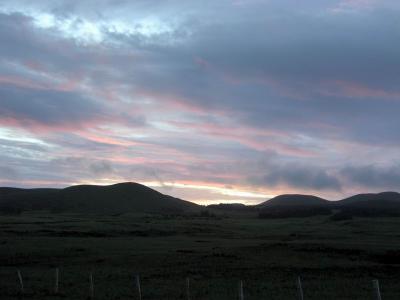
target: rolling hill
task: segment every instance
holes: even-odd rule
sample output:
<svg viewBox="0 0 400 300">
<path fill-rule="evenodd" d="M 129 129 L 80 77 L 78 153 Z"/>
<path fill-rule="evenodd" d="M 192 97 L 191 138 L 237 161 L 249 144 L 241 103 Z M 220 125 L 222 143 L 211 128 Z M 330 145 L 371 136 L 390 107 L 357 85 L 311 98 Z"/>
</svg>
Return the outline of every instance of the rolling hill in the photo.
<svg viewBox="0 0 400 300">
<path fill-rule="evenodd" d="M 333 213 L 339 219 L 346 219 L 354 217 L 395 217 L 400 216 L 400 193 L 393 192 L 359 194 L 337 201 L 330 201 L 317 197 L 309 195 L 304 195 L 290 194 L 278 196 L 262 203 L 257 206 L 260 217 L 265 218 L 308 217 L 318 215 L 329 215 Z"/>
<path fill-rule="evenodd" d="M 339 204 L 343 206 L 352 205 L 362 206 L 367 205 L 376 205 L 383 202 L 396 204 L 400 203 L 400 193 L 394 192 L 383 192 L 381 193 L 374 193 L 360 194 L 349 197 L 342 200 L 338 202 Z"/>
<path fill-rule="evenodd" d="M 396 192 L 384 192 L 375 194 L 371 193 L 365 194 L 360 194 L 349 197 L 335 203 L 335 208 L 339 210 L 341 215 L 348 216 L 356 216 L 375 217 L 382 216 L 395 217 L 400 216 L 400 194 Z"/>
<path fill-rule="evenodd" d="M 258 205 L 260 207 L 286 206 L 312 206 L 329 205 L 330 201 L 314 196 L 310 195 L 292 194 L 285 194 L 283 195 L 279 195 Z"/>
<path fill-rule="evenodd" d="M 181 212 L 194 210 L 200 207 L 196 204 L 163 194 L 143 185 L 136 183 L 121 183 L 108 186 L 82 185 L 69 187 L 64 189 L 30 189 L 0 188 L 0 209 L 4 212 L 15 212 L 27 210 L 50 210 L 54 212 L 104 213 L 149 212 Z"/>
<path fill-rule="evenodd" d="M 256 207 L 259 209 L 259 216 L 262 218 L 279 218 L 302 217 L 309 217 L 317 215 L 327 215 L 331 214 L 331 202 L 327 200 L 314 196 L 310 195 L 292 194 L 286 194 L 275 197 L 260 204 Z"/>
<path fill-rule="evenodd" d="M 41 188 L 37 189 L 23 189 L 6 187 L 0 188 L 0 213 L 17 213 L 29 210 L 46 210 L 54 212 L 65 212 L 111 214 L 135 212 L 162 213 L 180 213 L 200 210 L 202 206 L 163 194 L 143 185 L 136 183 L 121 183 L 107 186 L 85 185 L 72 186 L 62 189 Z M 275 218 L 308 217 L 319 215 L 332 215 L 338 219 L 347 219 L 355 216 L 376 217 L 384 216 L 395 217 L 400 216 L 400 193 L 394 192 L 384 192 L 375 194 L 359 194 L 337 201 L 330 201 L 312 195 L 290 194 L 281 195 L 254 206 L 247 206 L 243 204 L 229 204 L 211 205 L 207 207 L 214 211 L 237 212 L 257 212 L 261 218 Z"/>
</svg>

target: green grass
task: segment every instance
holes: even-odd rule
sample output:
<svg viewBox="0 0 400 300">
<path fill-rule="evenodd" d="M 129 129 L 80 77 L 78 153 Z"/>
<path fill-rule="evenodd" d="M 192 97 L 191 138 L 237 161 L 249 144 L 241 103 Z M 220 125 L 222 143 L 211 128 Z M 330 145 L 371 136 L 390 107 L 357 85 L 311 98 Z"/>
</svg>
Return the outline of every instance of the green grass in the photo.
<svg viewBox="0 0 400 300">
<path fill-rule="evenodd" d="M 185 299 L 185 279 L 190 276 L 192 299 L 238 299 L 238 281 L 243 279 L 245 299 L 296 299 L 296 277 L 301 274 L 306 299 L 373 299 L 371 279 L 380 279 L 383 299 L 400 299 L 400 257 L 396 250 L 400 249 L 400 218 L 356 219 L 349 221 L 333 222 L 324 217 L 305 219 L 287 219 L 263 220 L 251 215 L 226 216 L 214 218 L 203 218 L 192 216 L 171 217 L 151 215 L 92 216 L 76 215 L 55 215 L 43 213 L 26 213 L 20 216 L 0 216 L 0 299 L 87 299 L 89 292 L 89 273 L 93 271 L 95 283 L 95 299 L 138 299 L 134 279 L 135 274 L 141 275 L 143 299 Z M 52 295 L 55 267 L 60 267 L 60 295 Z M 25 285 L 25 294 L 20 296 L 17 269 L 21 270 Z"/>
</svg>

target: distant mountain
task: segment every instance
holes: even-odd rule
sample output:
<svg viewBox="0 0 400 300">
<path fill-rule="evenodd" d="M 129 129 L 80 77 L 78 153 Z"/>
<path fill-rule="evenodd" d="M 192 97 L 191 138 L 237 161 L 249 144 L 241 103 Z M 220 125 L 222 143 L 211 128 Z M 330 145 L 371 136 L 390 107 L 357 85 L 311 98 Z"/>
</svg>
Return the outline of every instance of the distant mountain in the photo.
<svg viewBox="0 0 400 300">
<path fill-rule="evenodd" d="M 16 188 L 0 187 L 0 211 L 13 213 L 18 212 L 25 210 L 40 210 L 49 209 L 53 207 L 53 203 L 57 196 L 59 190 L 55 189 L 42 188 L 34 189 L 22 189 Z"/>
<path fill-rule="evenodd" d="M 382 216 L 395 217 L 400 216 L 400 194 L 396 192 L 385 192 L 373 194 L 374 193 L 364 194 L 360 194 L 352 196 L 336 202 L 335 204 L 335 208 L 340 210 L 339 214 L 346 216 L 354 216 L 377 217 Z"/>
<path fill-rule="evenodd" d="M 308 217 L 318 215 L 329 215 L 334 213 L 334 219 L 349 219 L 353 217 L 395 217 L 400 216 L 400 193 L 394 192 L 382 192 L 384 193 L 371 194 L 373 193 L 356 195 L 337 201 L 330 201 L 311 195 L 304 195 L 290 194 L 278 196 L 262 203 L 257 206 L 259 209 L 259 216 L 263 218 L 277 218 L 300 217 Z"/>
<path fill-rule="evenodd" d="M 133 212 L 176 213 L 192 211 L 199 211 L 202 207 L 193 203 L 165 195 L 138 183 L 122 183 L 108 186 L 84 185 L 73 186 L 63 189 L 23 189 L 7 187 L 0 188 L 0 213 L 17 213 L 28 210 L 48 210 L 54 212 L 67 212 L 111 214 Z M 255 206 L 247 206 L 239 203 L 211 205 L 207 207 L 213 211 L 238 212 L 258 212 L 260 217 L 269 218 L 309 217 L 319 215 L 333 215 L 333 219 L 338 220 L 348 219 L 356 216 L 363 217 L 379 217 L 383 216 L 394 217 L 400 217 L 400 193 L 394 192 L 384 192 L 375 194 L 360 194 L 338 201 L 330 201 L 311 195 L 289 194 L 280 195 Z"/>
<path fill-rule="evenodd" d="M 260 207 L 284 206 L 314 206 L 329 205 L 330 201 L 314 196 L 310 195 L 292 194 L 285 194 L 283 195 L 279 195 L 258 205 Z"/>
<path fill-rule="evenodd" d="M 259 211 L 259 216 L 262 218 L 280 218 L 303 217 L 309 217 L 317 215 L 331 215 L 331 205 L 330 201 L 314 196 L 310 195 L 290 194 L 285 194 L 273 198 L 262 203 L 258 205 Z"/>
<path fill-rule="evenodd" d="M 163 194 L 143 185 L 136 183 L 122 183 L 108 186 L 82 185 L 69 187 L 64 189 L 30 189 L 0 188 L 0 210 L 4 212 L 15 212 L 27 210 L 50 210 L 56 212 L 102 213 L 151 212 L 182 212 L 197 209 L 199 206 L 193 203 L 169 196 Z"/>
<path fill-rule="evenodd" d="M 372 205 L 381 205 L 383 202 L 387 204 L 388 203 L 393 203 L 395 204 L 400 203 L 400 193 L 394 192 L 384 192 L 380 193 L 374 193 L 360 194 L 349 197 L 339 201 L 337 203 L 343 206 L 350 205 L 361 205 L 361 206 L 374 204 Z"/>
</svg>

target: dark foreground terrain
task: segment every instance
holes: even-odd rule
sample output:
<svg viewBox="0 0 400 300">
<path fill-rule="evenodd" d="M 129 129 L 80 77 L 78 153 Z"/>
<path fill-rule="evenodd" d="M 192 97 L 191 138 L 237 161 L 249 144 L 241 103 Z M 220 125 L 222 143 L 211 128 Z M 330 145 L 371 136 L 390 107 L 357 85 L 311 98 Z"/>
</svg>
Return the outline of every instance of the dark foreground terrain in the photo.
<svg viewBox="0 0 400 300">
<path fill-rule="evenodd" d="M 89 295 L 89 273 L 94 272 L 94 299 L 139 299 L 135 283 L 135 274 L 140 274 L 142 293 L 142 299 L 185 299 L 186 277 L 190 278 L 191 299 L 238 299 L 238 281 L 244 280 L 244 299 L 297 299 L 296 278 L 301 275 L 306 299 L 374 299 L 371 280 L 376 278 L 380 280 L 383 300 L 400 299 L 400 218 L 354 218 L 350 220 L 334 221 L 327 216 L 297 219 L 261 219 L 251 212 L 244 214 L 196 214 L 181 216 L 130 214 L 107 216 L 98 215 L 54 214 L 43 212 L 25 212 L 17 216 L 0 216 L 0 299 L 87 299 Z M 53 295 L 55 267 L 60 269 L 59 295 Z M 17 268 L 21 271 L 25 287 L 24 294 L 20 295 L 20 285 L 17 274 Z"/>
</svg>

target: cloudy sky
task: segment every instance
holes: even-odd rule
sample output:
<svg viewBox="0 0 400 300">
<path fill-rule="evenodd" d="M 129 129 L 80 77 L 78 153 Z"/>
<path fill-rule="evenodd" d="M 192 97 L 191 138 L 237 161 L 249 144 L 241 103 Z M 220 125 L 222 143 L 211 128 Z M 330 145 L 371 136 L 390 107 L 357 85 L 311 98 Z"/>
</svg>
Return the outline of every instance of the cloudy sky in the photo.
<svg viewBox="0 0 400 300">
<path fill-rule="evenodd" d="M 336 199 L 359 192 L 371 192 L 400 189 L 400 1 L 388 0 L 221 0 L 217 1 L 145 0 L 118 1 L 2 0 L 0 4 L 0 185 L 26 187 L 62 187 L 74 184 L 108 184 L 125 181 L 141 182 L 166 193 L 200 203 L 227 202 L 257 203 L 275 195 L 285 193 L 306 193 Z"/>
</svg>

